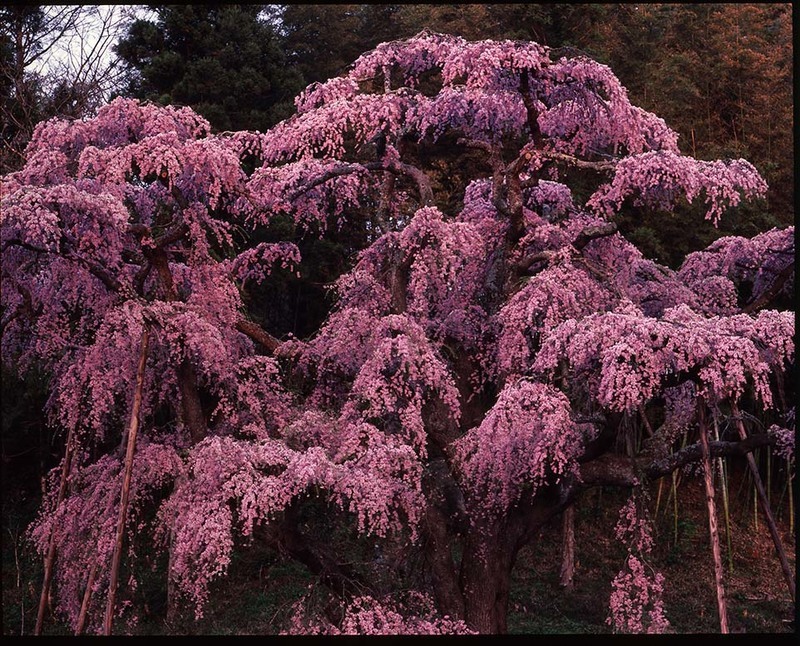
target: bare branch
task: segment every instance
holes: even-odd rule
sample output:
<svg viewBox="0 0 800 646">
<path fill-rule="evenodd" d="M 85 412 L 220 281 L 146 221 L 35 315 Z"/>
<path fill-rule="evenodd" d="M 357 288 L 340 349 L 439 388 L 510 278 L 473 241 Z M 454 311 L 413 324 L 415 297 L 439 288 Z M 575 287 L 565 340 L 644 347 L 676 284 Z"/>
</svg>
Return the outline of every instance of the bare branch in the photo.
<svg viewBox="0 0 800 646">
<path fill-rule="evenodd" d="M 603 172 L 614 170 L 617 164 L 615 161 L 593 161 L 583 160 L 573 156 L 553 151 L 544 151 L 540 154 L 544 157 L 555 161 L 559 161 L 578 168 Z"/>
<path fill-rule="evenodd" d="M 581 465 L 582 486 L 612 485 L 623 486 L 633 486 L 643 475 L 651 480 L 659 479 L 688 464 L 699 461 L 702 456 L 702 448 L 699 442 L 688 446 L 663 458 L 654 459 L 647 456 L 631 457 L 621 454 L 604 454 L 591 461 Z M 710 457 L 743 456 L 760 447 L 775 444 L 777 438 L 768 434 L 750 435 L 746 440 L 737 442 L 725 441 L 709 441 Z"/>
<path fill-rule="evenodd" d="M 745 306 L 742 311 L 745 313 L 751 313 L 764 307 L 770 303 L 781 290 L 789 279 L 794 273 L 794 260 L 792 260 L 775 278 L 769 288 L 760 295 Z"/>
<path fill-rule="evenodd" d="M 346 163 L 327 170 L 289 195 L 289 202 L 293 201 L 310 190 L 336 177 L 366 171 L 386 171 L 396 174 L 405 175 L 414 180 L 417 185 L 420 197 L 420 202 L 425 205 L 433 203 L 433 193 L 429 178 L 422 170 L 409 164 L 393 160 L 381 160 L 362 164 L 354 163 Z"/>
<path fill-rule="evenodd" d="M 611 222 L 602 225 L 590 226 L 583 229 L 576 239 L 572 242 L 572 246 L 577 250 L 581 250 L 585 247 L 593 240 L 611 235 L 617 232 L 618 228 L 616 223 Z"/>
<path fill-rule="evenodd" d="M 274 354 L 275 350 L 281 345 L 281 341 L 271 335 L 256 323 L 240 317 L 236 323 L 236 329 L 267 349 L 270 354 Z"/>
</svg>

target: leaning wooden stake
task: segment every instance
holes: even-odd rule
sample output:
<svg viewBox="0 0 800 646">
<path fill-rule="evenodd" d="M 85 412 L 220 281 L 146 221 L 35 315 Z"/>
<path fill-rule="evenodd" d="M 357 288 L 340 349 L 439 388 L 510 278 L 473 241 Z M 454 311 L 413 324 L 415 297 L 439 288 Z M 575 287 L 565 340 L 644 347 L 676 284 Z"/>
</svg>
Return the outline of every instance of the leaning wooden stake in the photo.
<svg viewBox="0 0 800 646">
<path fill-rule="evenodd" d="M 726 473 L 725 463 L 722 457 L 717 457 L 717 465 L 720 473 L 723 502 L 723 506 L 725 522 L 728 562 L 729 572 L 733 573 L 734 569 L 732 542 L 732 532 L 730 519 L 728 481 Z M 718 423 L 716 411 L 714 411 L 713 424 L 715 441 L 719 441 L 719 436 Z"/>
<path fill-rule="evenodd" d="M 37 619 L 33 635 L 40 636 L 51 583 L 56 552 L 55 527 L 55 513 L 54 515 L 54 523 L 51 528 L 47 553 L 44 564 L 44 577 L 38 610 Z M 73 453 L 73 430 L 72 426 L 69 430 L 66 442 L 65 458 L 62 467 L 59 490 L 56 503 L 56 511 L 61 504 L 66 494 L 68 474 L 70 470 Z"/>
<path fill-rule="evenodd" d="M 79 636 L 83 633 L 88 613 L 88 607 L 91 597 L 94 583 L 98 569 L 98 565 L 96 561 L 92 567 L 89 574 L 79 615 L 77 626 L 75 630 L 75 635 Z"/>
<path fill-rule="evenodd" d="M 137 370 L 135 391 L 127 437 L 127 444 L 120 503 L 120 510 L 117 527 L 115 544 L 112 559 L 108 597 L 105 616 L 103 634 L 111 635 L 112 622 L 122 549 L 128 502 L 136 438 L 139 421 L 139 412 L 141 407 L 143 387 L 149 336 L 148 328 L 146 324 L 143 329 L 139 361 Z"/>
<path fill-rule="evenodd" d="M 708 433 L 705 416 L 705 407 L 701 398 L 698 402 L 698 414 L 700 441 L 702 453 L 704 476 L 709 523 L 709 528 L 714 564 L 716 589 L 721 633 L 725 634 L 729 633 L 727 613 L 727 605 L 723 581 L 723 566 L 719 538 L 715 499 L 714 481 L 710 456 Z"/>
<path fill-rule="evenodd" d="M 775 522 L 764 486 L 759 474 L 758 468 L 752 453 L 746 453 L 747 462 L 753 477 L 758 497 L 778 555 L 783 573 L 793 600 L 795 602 L 795 581 Z M 734 417 L 740 439 L 745 440 L 747 436 L 742 417 L 736 403 L 731 402 L 731 411 Z"/>
</svg>

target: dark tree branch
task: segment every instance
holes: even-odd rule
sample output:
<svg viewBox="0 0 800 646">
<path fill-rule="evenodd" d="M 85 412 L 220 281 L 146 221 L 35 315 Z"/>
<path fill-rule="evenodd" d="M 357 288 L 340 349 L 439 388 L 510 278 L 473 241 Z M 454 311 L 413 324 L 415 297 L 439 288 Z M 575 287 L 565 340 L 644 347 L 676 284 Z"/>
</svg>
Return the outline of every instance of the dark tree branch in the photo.
<svg viewBox="0 0 800 646">
<path fill-rule="evenodd" d="M 35 252 L 45 254 L 55 255 L 82 265 L 93 275 L 97 278 L 112 292 L 122 294 L 132 295 L 130 288 L 119 281 L 104 267 L 100 263 L 82 256 L 73 250 L 69 242 L 66 238 L 62 238 L 63 245 L 63 249 L 59 251 L 35 246 L 16 238 L 7 240 L 3 246 L 3 251 L 10 246 L 17 246 L 24 249 Z"/>
<path fill-rule="evenodd" d="M 571 244 L 577 251 L 581 251 L 593 240 L 611 235 L 617 232 L 618 228 L 614 222 L 601 225 L 587 227 L 583 229 Z M 545 261 L 549 262 L 556 254 L 552 251 L 544 251 L 533 254 L 529 254 L 523 257 L 517 264 L 518 272 L 523 273 L 528 272 L 534 264 Z"/>
<path fill-rule="evenodd" d="M 265 348 L 270 354 L 274 354 L 275 350 L 281 345 L 281 341 L 271 335 L 256 323 L 240 317 L 236 323 L 236 329 L 247 336 L 251 339 Z"/>
<path fill-rule="evenodd" d="M 168 230 L 162 235 L 155 239 L 155 243 L 157 247 L 162 248 L 180 240 L 188 233 L 189 229 L 188 225 L 182 223 Z"/>
<path fill-rule="evenodd" d="M 321 582 L 340 598 L 371 592 L 371 586 L 358 573 L 331 554 L 322 546 L 313 542 L 298 529 L 293 506 L 284 511 L 283 518 L 256 527 L 255 536 L 281 553 L 305 565 L 310 572 L 318 577 Z"/>
<path fill-rule="evenodd" d="M 433 203 L 433 193 L 429 178 L 422 170 L 412 165 L 397 161 L 384 159 L 379 161 L 367 162 L 363 164 L 353 163 L 346 163 L 327 170 L 289 195 L 288 201 L 291 202 L 310 190 L 334 178 L 354 173 L 366 171 L 386 171 L 391 173 L 410 177 L 417 184 L 421 204 L 426 205 Z"/>
<path fill-rule="evenodd" d="M 630 457 L 620 454 L 604 454 L 589 462 L 580 465 L 581 486 L 596 486 L 600 485 L 633 486 L 643 476 L 651 480 L 659 479 L 688 464 L 699 461 L 702 457 L 702 446 L 697 442 L 662 458 L 653 459 L 647 456 Z M 718 441 L 709 442 L 710 457 L 743 456 L 760 447 L 775 444 L 776 440 L 773 436 L 765 434 L 751 436 L 740 442 Z"/>
<path fill-rule="evenodd" d="M 520 74 L 520 91 L 526 111 L 527 119 L 527 123 L 531 136 L 531 140 L 536 148 L 541 148 L 542 140 L 541 131 L 538 122 L 539 112 L 536 106 L 536 99 L 531 93 L 528 70 Z"/>
<path fill-rule="evenodd" d="M 611 235 L 617 232 L 618 228 L 616 223 L 611 222 L 602 225 L 592 226 L 584 228 L 572 243 L 573 247 L 578 250 L 582 250 L 593 240 Z"/>
<path fill-rule="evenodd" d="M 593 161 L 583 160 L 570 155 L 553 151 L 543 151 L 541 156 L 556 161 L 560 161 L 572 166 L 583 169 L 604 172 L 610 171 L 615 169 L 617 165 L 615 161 Z"/>
<path fill-rule="evenodd" d="M 743 313 L 751 313 L 764 307 L 770 303 L 781 290 L 785 284 L 794 273 L 794 260 L 792 260 L 775 278 L 769 288 L 764 291 L 761 295 L 754 299 L 743 308 Z"/>
</svg>

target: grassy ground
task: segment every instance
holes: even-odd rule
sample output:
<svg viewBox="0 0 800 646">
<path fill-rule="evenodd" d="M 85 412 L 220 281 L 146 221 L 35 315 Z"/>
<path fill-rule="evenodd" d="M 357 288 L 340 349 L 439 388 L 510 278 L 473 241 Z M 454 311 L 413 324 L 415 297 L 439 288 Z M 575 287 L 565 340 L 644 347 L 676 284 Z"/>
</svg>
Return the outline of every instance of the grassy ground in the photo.
<svg viewBox="0 0 800 646">
<path fill-rule="evenodd" d="M 576 509 L 576 569 L 573 589 L 560 587 L 561 548 L 558 540 L 540 541 L 521 552 L 513 578 L 508 631 L 516 633 L 609 633 L 611 628 L 605 624 L 612 581 L 624 561 L 624 547 L 613 537 L 618 511 L 626 499 L 624 491 L 592 492 Z M 664 497 L 655 521 L 655 546 L 650 563 L 666 577 L 664 603 L 667 617 L 676 633 L 719 633 L 719 627 L 713 565 L 702 478 L 684 479 L 678 490 L 677 542 L 675 538 L 674 504 L 666 508 Z M 738 633 L 785 633 L 794 631 L 795 610 L 766 523 L 760 514 L 758 529 L 754 525 L 751 500 L 747 502 L 745 489 L 738 504 L 732 500 L 730 561 L 722 505 L 719 515 L 730 631 Z M 783 515 L 779 516 L 779 529 L 793 571 L 795 567 L 795 535 L 789 535 L 785 499 Z M 548 536 L 561 536 L 561 519 L 544 530 Z M 657 491 L 654 487 L 650 508 L 654 513 Z"/>
<path fill-rule="evenodd" d="M 549 539 L 538 541 L 521 551 L 513 576 L 509 614 L 509 632 L 520 634 L 607 634 L 611 629 L 605 624 L 612 581 L 624 561 L 625 549 L 614 537 L 614 526 L 627 494 L 622 491 L 596 490 L 580 501 L 576 509 L 576 569 L 573 589 L 564 589 L 559 585 L 561 519 L 556 519 L 542 534 Z M 164 619 L 162 596 L 142 588 L 150 603 L 138 625 L 117 627 L 114 632 L 141 635 L 243 635 L 276 634 L 284 626 L 292 603 L 306 592 L 313 580 L 304 569 L 267 550 L 253 549 L 235 556 L 228 577 L 218 583 L 204 617 L 196 622 L 190 613 L 168 625 Z M 719 629 L 702 479 L 684 477 L 678 489 L 677 524 L 672 501 L 665 486 L 655 521 L 656 546 L 650 562 L 666 576 L 665 609 L 675 633 L 716 633 Z M 720 504 L 720 524 L 731 632 L 792 633 L 795 613 L 763 515 L 756 529 L 752 505 L 752 489 L 745 480 L 731 482 L 731 550 L 729 555 L 723 511 Z M 33 634 L 41 582 L 41 566 L 21 539 L 26 525 L 36 512 L 36 496 L 4 492 L 2 557 L 3 635 Z M 795 563 L 795 536 L 789 534 L 786 499 L 778 509 L 780 531 L 793 568 Z M 49 616 L 43 632 L 50 635 L 70 634 L 65 626 Z M 649 508 L 653 515 L 658 491 L 654 487 Z"/>
</svg>

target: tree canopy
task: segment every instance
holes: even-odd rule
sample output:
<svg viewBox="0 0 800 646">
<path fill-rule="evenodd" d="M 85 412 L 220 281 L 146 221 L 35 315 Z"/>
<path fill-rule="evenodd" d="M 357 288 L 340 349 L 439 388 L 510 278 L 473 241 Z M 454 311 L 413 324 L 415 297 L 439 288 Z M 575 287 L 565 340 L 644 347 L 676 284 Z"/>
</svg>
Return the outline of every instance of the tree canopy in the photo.
<svg viewBox="0 0 800 646">
<path fill-rule="evenodd" d="M 608 623 L 615 632 L 669 631 L 664 578 L 648 561 L 654 539 L 641 495 L 647 484 L 690 464 L 702 465 L 712 502 L 711 457 L 747 454 L 758 446 L 791 447 L 793 339 L 794 228 L 775 228 L 751 238 L 725 236 L 673 269 L 649 259 L 620 232 L 616 220 L 626 207 L 665 213 L 682 203 L 695 205 L 712 226 L 768 190 L 762 175 L 745 159 L 700 160 L 681 151 L 677 134 L 658 116 L 634 104 L 611 68 L 587 57 L 522 40 L 478 40 L 424 31 L 411 38 L 383 43 L 359 57 L 346 74 L 310 85 L 296 97 L 294 114 L 269 129 L 220 132 L 192 109 L 117 98 L 87 121 L 45 121 L 35 130 L 24 169 L 3 177 L 2 358 L 22 368 L 42 364 L 51 376 L 48 410 L 54 425 L 67 433 L 65 459 L 49 476 L 47 494 L 30 534 L 45 562 L 45 591 L 52 576 L 55 608 L 76 631 L 110 632 L 113 617 L 136 614 L 137 573 L 161 564 L 170 604 L 202 615 L 236 552 L 259 540 L 303 564 L 329 588 L 331 603 L 318 607 L 298 601 L 288 632 L 506 632 L 510 575 L 520 549 L 538 539 L 540 529 L 594 486 L 617 486 L 631 491 L 615 534 L 628 547 L 609 599 Z M 335 308 L 316 332 L 305 338 L 276 334 L 251 318 L 242 296 L 248 285 L 297 268 L 302 258 L 292 239 L 253 243 L 246 232 L 284 219 L 317 236 L 364 212 L 365 247 L 335 285 Z M 711 438 L 712 420 L 741 420 L 740 408 L 763 416 L 767 431 Z M 378 543 L 389 573 L 379 577 L 374 561 L 346 562 L 342 543 L 364 550 Z M 716 568 L 721 624 L 726 631 L 723 588 Z M 327 522 L 324 534 L 308 518 Z"/>
</svg>

